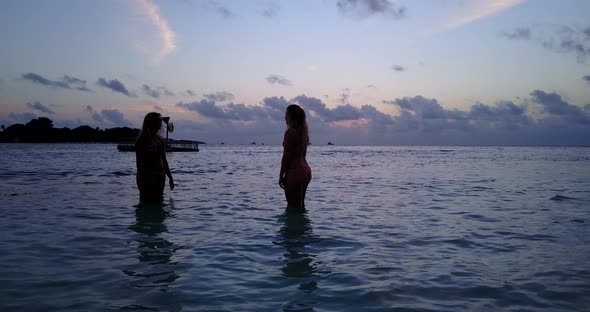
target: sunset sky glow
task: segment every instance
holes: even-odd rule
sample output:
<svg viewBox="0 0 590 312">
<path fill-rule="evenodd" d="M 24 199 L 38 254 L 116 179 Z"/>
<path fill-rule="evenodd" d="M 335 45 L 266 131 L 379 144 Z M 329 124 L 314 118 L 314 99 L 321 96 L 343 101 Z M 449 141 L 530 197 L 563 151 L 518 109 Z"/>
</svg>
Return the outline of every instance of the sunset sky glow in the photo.
<svg viewBox="0 0 590 312">
<path fill-rule="evenodd" d="M 249 1 L 209 0 L 143 0 L 65 1 L 8 0 L 0 2 L 0 69 L 0 120 L 3 126 L 27 122 L 36 117 L 51 117 L 55 126 L 72 128 L 82 125 L 104 128 L 124 126 L 140 127 L 144 114 L 154 110 L 172 118 L 176 131 L 172 137 L 216 143 L 245 144 L 253 141 L 280 145 L 284 128 L 284 107 L 295 102 L 306 110 L 313 144 L 395 145 L 590 145 L 590 1 L 580 0 L 424 0 L 416 1 L 360 0 L 253 0 Z"/>
</svg>

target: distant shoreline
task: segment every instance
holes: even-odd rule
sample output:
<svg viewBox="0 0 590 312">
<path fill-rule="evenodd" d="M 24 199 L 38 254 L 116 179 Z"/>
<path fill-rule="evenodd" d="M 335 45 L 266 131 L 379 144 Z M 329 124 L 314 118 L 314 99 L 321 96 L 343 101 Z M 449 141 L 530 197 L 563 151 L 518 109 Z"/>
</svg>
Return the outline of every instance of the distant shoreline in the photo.
<svg viewBox="0 0 590 312">
<path fill-rule="evenodd" d="M 4 128 L 0 132 L 0 143 L 42 143 L 49 144 L 78 143 L 82 144 L 89 143 L 112 144 L 130 144 L 135 142 L 141 129 L 125 127 L 120 127 L 101 129 L 97 127 L 93 128 L 87 125 L 83 125 L 73 129 L 66 128 L 54 128 L 52 119 L 42 117 L 32 120 L 26 124 L 14 124 L 8 127 Z M 187 142 L 199 144 L 205 144 L 204 142 L 189 140 L 180 140 L 168 138 L 168 143 L 178 143 L 182 144 Z"/>
</svg>

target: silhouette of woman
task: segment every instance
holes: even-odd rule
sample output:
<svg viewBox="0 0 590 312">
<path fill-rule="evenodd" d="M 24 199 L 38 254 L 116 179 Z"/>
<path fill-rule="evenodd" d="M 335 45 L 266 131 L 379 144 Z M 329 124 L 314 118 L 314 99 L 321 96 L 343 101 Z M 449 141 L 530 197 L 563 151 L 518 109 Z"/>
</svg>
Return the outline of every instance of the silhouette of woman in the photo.
<svg viewBox="0 0 590 312">
<path fill-rule="evenodd" d="M 162 127 L 162 117 L 159 113 L 153 112 L 149 112 L 145 117 L 143 122 L 142 129 L 135 143 L 137 172 L 137 185 L 139 190 L 141 203 L 152 202 L 161 202 L 163 199 L 163 194 L 165 183 L 165 176 L 169 177 L 170 190 L 174 190 L 174 185 L 173 178 L 170 171 L 166 157 L 166 148 L 165 143 L 160 134 Z"/>
<path fill-rule="evenodd" d="M 284 147 L 279 178 L 279 186 L 284 189 L 287 202 L 287 209 L 304 210 L 305 206 L 304 200 L 307 187 L 311 180 L 311 169 L 306 160 L 306 153 L 309 142 L 309 135 L 305 112 L 300 106 L 294 104 L 288 106 L 286 110 L 285 119 L 287 126 L 284 136 L 283 146 Z"/>
</svg>

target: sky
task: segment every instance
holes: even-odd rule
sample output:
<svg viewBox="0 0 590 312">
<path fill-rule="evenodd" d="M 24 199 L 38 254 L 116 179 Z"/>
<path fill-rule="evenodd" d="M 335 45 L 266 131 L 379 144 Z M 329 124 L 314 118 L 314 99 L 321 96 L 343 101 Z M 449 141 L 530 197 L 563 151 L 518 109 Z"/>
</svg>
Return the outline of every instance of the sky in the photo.
<svg viewBox="0 0 590 312">
<path fill-rule="evenodd" d="M 312 144 L 363 145 L 590 145 L 590 1 L 584 0 L 278 0 L 132 0 L 70 1 L 0 0 L 0 123 L 6 127 L 43 116 L 52 119 L 55 127 L 74 128 L 83 124 L 103 129 L 124 126 L 140 128 L 145 114 L 154 110 L 170 117 L 176 128 L 171 138 L 203 141 L 212 144 L 281 143 L 285 127 L 284 114 L 286 106 L 296 103 L 306 110 Z"/>
</svg>

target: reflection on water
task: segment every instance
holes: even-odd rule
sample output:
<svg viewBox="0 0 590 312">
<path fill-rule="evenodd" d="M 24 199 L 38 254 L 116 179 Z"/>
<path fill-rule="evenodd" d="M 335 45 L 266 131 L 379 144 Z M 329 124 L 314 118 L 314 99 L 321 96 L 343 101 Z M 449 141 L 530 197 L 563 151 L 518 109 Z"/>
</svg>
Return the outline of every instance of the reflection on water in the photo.
<svg viewBox="0 0 590 312">
<path fill-rule="evenodd" d="M 134 153 L 118 153 L 114 144 L 0 144 L 0 177 L 3 184 L 0 193 L 0 311 L 106 311 L 110 310 L 175 311 L 487 311 L 581 311 L 590 306 L 590 218 L 587 207 L 590 196 L 590 157 L 587 148 L 508 148 L 442 147 L 373 147 L 315 146 L 308 150 L 308 160 L 314 164 L 314 181 L 309 190 L 309 211 L 303 215 L 284 214 L 284 195 L 275 185 L 276 169 L 282 153 L 282 146 L 207 146 L 202 152 L 170 154 L 178 187 L 167 195 L 164 208 L 136 210 L 130 207 L 137 203 Z"/>
<path fill-rule="evenodd" d="M 172 216 L 170 212 L 175 207 L 172 199 L 168 205 L 159 204 L 141 205 L 135 211 L 135 223 L 128 228 L 137 233 L 135 240 L 137 243 L 137 259 L 140 261 L 132 267 L 123 271 L 124 273 L 133 278 L 133 286 L 138 287 L 154 287 L 161 291 L 166 291 L 167 287 L 180 277 L 174 270 L 175 264 L 171 259 L 178 247 L 170 241 L 166 240 L 165 235 L 168 231 L 165 220 Z"/>
<path fill-rule="evenodd" d="M 278 244 L 285 248 L 285 252 L 283 256 L 282 276 L 294 279 L 298 285 L 298 292 L 292 301 L 283 305 L 283 311 L 313 311 L 312 305 L 315 304 L 310 295 L 318 286 L 318 279 L 317 264 L 315 260 L 316 256 L 310 253 L 308 245 L 314 242 L 316 239 L 313 234 L 310 221 L 305 213 L 286 211 L 280 218 L 283 225 L 279 231 L 280 236 L 282 239 Z"/>
</svg>

